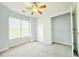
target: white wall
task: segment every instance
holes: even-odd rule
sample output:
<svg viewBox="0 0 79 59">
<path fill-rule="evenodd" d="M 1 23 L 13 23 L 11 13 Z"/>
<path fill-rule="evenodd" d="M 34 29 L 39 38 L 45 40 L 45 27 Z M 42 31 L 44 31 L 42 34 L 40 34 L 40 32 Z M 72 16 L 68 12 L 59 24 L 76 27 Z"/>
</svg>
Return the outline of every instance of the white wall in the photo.
<svg viewBox="0 0 79 59">
<path fill-rule="evenodd" d="M 38 39 L 40 41 L 41 40 L 43 43 L 48 43 L 48 44 L 51 44 L 52 43 L 52 37 L 51 37 L 51 17 L 56 16 L 56 15 L 63 14 L 63 13 L 68 12 L 71 10 L 66 6 L 66 8 L 64 7 L 61 8 L 61 7 L 59 9 L 56 8 L 56 10 L 51 9 L 51 10 L 48 8 L 49 9 L 49 12 L 48 11 L 47 14 L 39 17 L 38 18 L 39 21 L 38 21 L 38 24 L 40 22 L 43 26 L 42 27 L 43 27 L 43 29 L 41 29 L 43 31 L 43 33 L 40 33 L 40 35 L 42 35 L 42 36 L 40 36 L 40 39 Z M 0 28 L 1 30 L 0 30 L 0 51 L 1 49 L 4 49 L 8 47 L 8 42 L 10 42 L 8 41 L 8 17 L 10 17 L 8 15 L 7 9 L 5 7 L 0 7 L 0 23 L 1 25 L 0 25 Z M 32 35 L 30 36 L 35 35 L 31 38 L 36 39 L 36 35 L 37 35 L 37 33 L 35 33 L 36 30 L 35 28 L 36 28 L 36 23 L 33 24 L 33 25 L 31 24 L 33 27 L 32 27 L 34 29 L 32 30 L 33 32 L 32 32 Z M 50 9 L 53 5 L 50 5 Z M 14 16 L 16 17 L 15 13 L 16 14 L 16 12 L 15 12 Z M 32 20 L 33 22 L 36 22 L 35 20 L 34 21 Z M 17 16 L 17 17 L 20 17 L 20 16 Z M 22 18 L 25 18 L 25 17 L 22 17 Z M 48 9 L 46 8 L 46 10 Z M 42 41 L 41 39 L 43 39 Z M 14 42 L 16 42 L 16 40 Z M 22 42 L 21 40 L 20 42 Z M 12 44 L 14 44 L 13 42 Z M 53 12 L 51 13 L 51 12 Z M 39 25 L 38 26 L 39 27 Z M 14 12 L 13 12 L 14 13 Z M 22 16 L 22 15 L 21 15 Z M 35 28 L 34 28 L 35 27 Z M 6 29 L 6 30 L 5 30 Z M 39 31 L 39 30 L 38 30 Z M 39 33 L 38 33 L 39 34 Z"/>
<path fill-rule="evenodd" d="M 8 24 L 9 20 L 9 16 L 10 17 L 18 18 L 23 20 L 30 21 L 29 17 L 30 18 L 29 16 L 25 16 L 17 13 L 13 11 L 12 11 L 6 7 L 1 5 L 0 6 L 0 51 L 7 49 L 10 47 L 20 44 L 25 42 L 29 42 L 30 40 L 29 39 L 30 37 L 19 38 L 11 40 L 9 40 L 9 22 Z M 35 34 L 36 30 L 36 18 L 31 17 L 31 24 L 32 22 L 31 27 L 31 34 L 33 35 L 31 35 L 34 40 L 36 39 L 36 32 Z"/>
<path fill-rule="evenodd" d="M 55 42 L 69 45 L 72 45 L 71 30 L 71 18 L 70 13 L 68 13 L 66 14 L 61 15 L 54 17 L 53 16 L 51 20 L 52 24 L 52 41 Z"/>
<path fill-rule="evenodd" d="M 50 7 L 47 6 L 46 11 L 43 11 L 47 13 L 43 15 L 42 15 L 36 19 L 40 20 L 38 22 L 38 23 L 42 23 L 43 25 L 43 33 L 40 34 L 44 36 L 40 36 L 43 38 L 42 42 L 50 44 L 52 43 L 52 39 L 51 35 L 52 37 L 51 32 L 51 17 L 52 17 L 63 14 L 70 12 L 71 12 L 70 9 L 71 8 L 67 5 L 65 8 L 64 4 L 61 4 L 60 6 L 64 5 L 62 6 L 64 7 L 58 7 L 55 9 L 54 10 L 52 9 L 53 7 L 52 8 L 53 5 L 48 6 Z M 42 39 L 37 39 L 40 41 Z M 52 3 L 51 2 L 51 4 L 52 4 Z M 55 6 L 56 5 L 54 5 L 54 6 Z M 47 12 L 47 10 L 48 10 L 48 11 Z"/>
<path fill-rule="evenodd" d="M 10 40 L 9 41 L 9 46 L 12 47 L 25 42 L 29 42 L 30 40 L 30 35 L 29 37 L 19 38 L 14 39 Z M 9 13 L 8 20 L 9 23 L 9 17 L 13 17 L 21 20 L 29 21 L 30 23 L 29 17 L 19 14 L 9 9 L 8 10 L 8 15 Z M 29 24 L 29 26 L 30 26 L 30 25 Z"/>
<path fill-rule="evenodd" d="M 31 36 L 22 38 L 12 39 L 14 40 L 9 40 L 9 46 L 11 46 L 11 47 L 22 43 L 32 41 L 36 40 L 37 35 L 36 34 L 36 29 L 37 31 L 36 26 L 36 18 L 27 16 L 22 15 L 10 10 L 9 8 L 9 18 L 10 16 L 16 18 L 23 20 L 29 21 L 30 24 L 28 25 L 32 27 L 30 27 L 31 31 L 30 32 Z"/>
<path fill-rule="evenodd" d="M 33 41 L 37 39 L 37 19 L 35 18 L 31 18 L 30 16 L 30 40 Z"/>
<path fill-rule="evenodd" d="M 37 20 L 37 40 L 42 42 L 43 40 L 43 36 L 44 34 L 43 33 L 43 28 L 44 30 L 43 25 L 43 24 L 41 20 Z"/>
<path fill-rule="evenodd" d="M 48 16 L 44 16 L 42 17 L 41 17 L 37 20 L 39 20 L 38 23 L 38 28 L 39 26 L 40 22 L 42 26 L 43 24 L 42 28 L 43 27 L 41 30 L 43 31 L 40 31 L 44 33 L 40 33 L 41 37 L 40 35 L 39 37 L 39 31 L 38 34 L 39 38 L 38 36 L 38 40 L 44 42 L 42 43 L 46 43 L 51 44 L 51 24 L 50 17 Z"/>
<path fill-rule="evenodd" d="M 8 49 L 8 11 L 6 7 L 0 5 L 0 51 L 2 51 L 6 49 Z"/>
</svg>

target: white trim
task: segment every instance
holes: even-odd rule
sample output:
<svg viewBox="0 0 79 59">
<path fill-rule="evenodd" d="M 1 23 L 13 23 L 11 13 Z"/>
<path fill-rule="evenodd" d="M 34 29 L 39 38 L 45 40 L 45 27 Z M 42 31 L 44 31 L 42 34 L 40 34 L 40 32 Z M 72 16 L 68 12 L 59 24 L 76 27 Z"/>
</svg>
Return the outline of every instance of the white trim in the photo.
<svg viewBox="0 0 79 59">
<path fill-rule="evenodd" d="M 24 43 L 30 42 L 30 40 L 26 41 L 24 39 L 24 41 L 13 44 L 10 44 L 9 47 L 12 47 L 23 44 Z"/>
<path fill-rule="evenodd" d="M 67 14 L 67 13 L 73 14 L 71 13 L 72 9 L 68 11 L 55 15 L 49 17 L 52 18 L 52 17 L 57 17 L 57 16 L 60 16 L 60 15 Z M 52 44 L 53 42 L 60 43 L 60 44 L 64 44 L 64 45 L 72 46 L 73 43 L 73 41 L 72 41 L 72 44 L 69 43 L 66 43 L 66 42 L 52 41 Z M 71 38 L 73 40 L 72 36 L 73 37 L 73 35 L 71 30 L 71 34 L 72 35 Z M 72 16 L 71 16 L 71 22 L 72 22 Z M 72 28 L 72 26 L 71 27 Z M 52 40 L 52 38 L 51 39 Z M 50 19 L 51 20 L 51 19 Z M 72 30 L 72 29 L 71 29 Z"/>
<path fill-rule="evenodd" d="M 70 11 L 71 21 L 71 33 L 72 45 L 72 56 L 74 54 L 73 51 L 74 47 L 73 46 L 73 40 L 74 40 L 73 36 L 74 38 L 73 27 L 74 29 L 73 24 L 73 15 L 72 17 L 73 12 L 73 8 L 71 7 L 70 9 L 71 13 Z"/>
<path fill-rule="evenodd" d="M 63 42 L 55 41 L 51 43 L 57 43 L 65 45 L 72 46 L 70 43 Z"/>
<path fill-rule="evenodd" d="M 58 16 L 69 13 L 72 11 L 67 11 L 59 14 L 58 14 L 50 16 L 50 18 Z"/>
<path fill-rule="evenodd" d="M 3 48 L 5 49 L 0 49 L 0 52 L 2 52 L 9 49 L 10 48 Z"/>
<path fill-rule="evenodd" d="M 37 39 L 37 42 L 40 42 L 44 44 L 50 44 L 51 46 L 52 42 L 50 42 L 38 41 Z"/>
</svg>

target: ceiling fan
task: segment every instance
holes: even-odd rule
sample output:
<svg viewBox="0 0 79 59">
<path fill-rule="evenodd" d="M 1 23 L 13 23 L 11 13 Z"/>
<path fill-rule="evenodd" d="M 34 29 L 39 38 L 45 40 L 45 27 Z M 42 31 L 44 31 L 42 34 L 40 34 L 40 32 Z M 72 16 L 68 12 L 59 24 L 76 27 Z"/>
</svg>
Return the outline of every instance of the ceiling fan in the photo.
<svg viewBox="0 0 79 59">
<path fill-rule="evenodd" d="M 46 4 L 45 4 L 38 2 L 32 2 L 31 5 L 32 6 L 25 9 L 32 10 L 32 11 L 31 15 L 35 15 L 38 11 L 39 14 L 42 14 L 42 10 L 46 8 Z M 25 10 L 22 11 L 25 12 Z"/>
</svg>

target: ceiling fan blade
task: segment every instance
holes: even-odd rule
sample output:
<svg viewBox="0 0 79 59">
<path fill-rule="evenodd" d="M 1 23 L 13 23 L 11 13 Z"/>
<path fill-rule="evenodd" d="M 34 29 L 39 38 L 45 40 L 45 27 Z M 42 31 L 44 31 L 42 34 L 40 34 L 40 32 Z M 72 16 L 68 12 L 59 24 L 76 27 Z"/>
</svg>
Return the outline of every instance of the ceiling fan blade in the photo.
<svg viewBox="0 0 79 59">
<path fill-rule="evenodd" d="M 28 9 L 33 9 L 31 8 L 25 8 Z"/>
<path fill-rule="evenodd" d="M 36 2 L 32 2 L 33 5 L 36 5 Z"/>
<path fill-rule="evenodd" d="M 36 4 L 36 2 L 33 3 Z"/>
<path fill-rule="evenodd" d="M 32 12 L 31 15 L 35 15 L 35 12 Z"/>
<path fill-rule="evenodd" d="M 46 8 L 46 5 L 41 5 L 43 6 L 39 6 L 39 8 Z"/>
<path fill-rule="evenodd" d="M 42 14 L 42 12 L 38 10 L 39 13 Z"/>
<path fill-rule="evenodd" d="M 33 12 L 30 14 L 33 15 L 35 13 Z"/>
<path fill-rule="evenodd" d="M 37 2 L 32 2 L 32 8 L 27 8 L 29 9 L 33 9 L 33 13 L 32 11 L 31 15 L 35 15 L 36 11 L 37 12 L 40 14 L 42 14 L 41 9 L 46 8 L 46 4 L 40 4 L 42 5 L 38 4 L 37 3 Z"/>
</svg>

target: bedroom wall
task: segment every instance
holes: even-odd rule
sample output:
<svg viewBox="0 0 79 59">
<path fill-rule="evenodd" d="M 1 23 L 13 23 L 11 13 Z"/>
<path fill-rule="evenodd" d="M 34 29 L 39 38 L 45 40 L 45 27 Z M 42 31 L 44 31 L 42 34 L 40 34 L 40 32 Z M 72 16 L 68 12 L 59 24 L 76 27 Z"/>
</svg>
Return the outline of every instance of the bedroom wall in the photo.
<svg viewBox="0 0 79 59">
<path fill-rule="evenodd" d="M 52 11 L 52 9 L 51 10 L 49 10 L 49 12 L 47 12 L 47 14 L 45 14 L 37 18 L 39 20 L 38 23 L 42 23 L 43 27 L 42 30 L 43 30 L 43 33 L 40 33 L 40 35 L 42 35 L 41 37 L 39 37 L 40 39 L 38 39 L 38 41 L 42 40 L 42 42 L 47 44 L 51 44 L 52 43 L 52 35 L 51 35 L 51 17 L 55 17 L 56 16 L 71 12 L 70 6 L 69 8 L 66 8 L 66 7 L 61 7 L 58 9 Z M 49 9 L 47 8 L 46 10 Z M 52 11 L 52 12 L 51 11 Z"/>
<path fill-rule="evenodd" d="M 38 30 L 38 39 L 37 40 L 47 44 L 51 44 L 52 40 L 51 42 L 51 24 L 50 17 L 45 15 L 46 16 L 43 16 L 39 18 L 38 19 L 37 24 L 38 22 L 38 28 L 41 24 L 42 29 L 41 27 L 41 31 L 39 30 Z M 39 31 L 41 33 L 39 34 Z M 40 37 L 39 35 L 40 35 L 41 35 Z"/>
<path fill-rule="evenodd" d="M 6 49 L 8 49 L 8 40 L 9 42 L 8 37 L 8 18 L 9 14 L 8 13 L 8 9 L 5 7 L 1 5 L 0 6 L 0 51 L 2 51 Z"/>
<path fill-rule="evenodd" d="M 29 42 L 30 41 L 30 37 L 25 37 L 23 38 L 18 38 L 10 40 L 9 41 L 9 46 L 11 46 L 11 47 L 25 42 Z M 29 17 L 27 17 L 23 15 L 22 15 L 10 10 L 11 9 L 8 9 L 9 17 L 7 18 L 12 17 L 23 20 L 28 21 L 30 22 Z M 9 20 L 9 19 L 8 18 L 8 20 Z M 29 23 L 29 25 L 30 25 L 30 24 Z"/>
<path fill-rule="evenodd" d="M 0 4 L 0 51 L 2 51 L 8 49 L 8 47 L 11 47 L 25 42 L 29 42 L 30 41 L 30 37 L 19 38 L 15 39 L 9 40 L 9 17 L 12 17 L 25 20 L 30 21 L 29 18 L 31 18 L 31 22 L 32 24 L 31 29 L 32 29 L 30 34 L 33 34 L 31 35 L 33 39 L 36 39 L 36 34 L 34 32 L 37 30 L 35 29 L 36 25 L 35 27 L 36 23 L 34 23 L 36 18 L 31 17 L 22 15 L 17 13 L 18 12 L 15 12 Z"/>
<path fill-rule="evenodd" d="M 37 18 L 31 18 L 30 16 L 30 40 L 33 41 L 37 40 Z"/>
<path fill-rule="evenodd" d="M 44 27 L 43 29 L 43 24 L 41 20 L 37 20 L 37 40 L 42 42 L 44 37 L 42 36 L 44 35 L 43 31 Z"/>
</svg>

